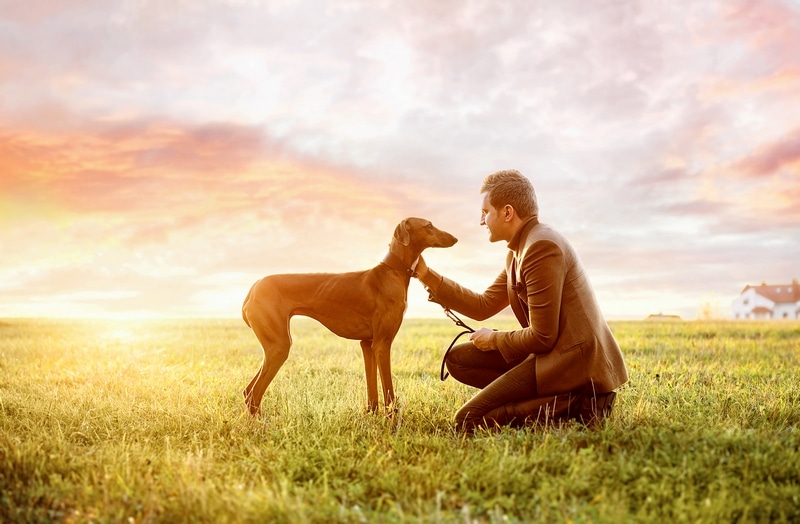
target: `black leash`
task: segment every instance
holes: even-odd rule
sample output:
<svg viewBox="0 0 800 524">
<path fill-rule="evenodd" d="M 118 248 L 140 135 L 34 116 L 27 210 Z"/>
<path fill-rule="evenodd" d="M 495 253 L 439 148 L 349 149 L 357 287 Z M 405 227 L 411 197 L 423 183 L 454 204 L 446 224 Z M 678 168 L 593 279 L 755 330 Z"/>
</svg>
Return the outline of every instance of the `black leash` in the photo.
<svg viewBox="0 0 800 524">
<path fill-rule="evenodd" d="M 474 332 L 475 330 L 466 324 L 454 313 L 447 307 L 442 306 L 447 317 L 451 319 L 456 325 L 465 329 L 454 338 L 444 354 L 442 361 L 440 372 L 440 380 L 444 382 L 449 375 L 445 368 L 446 357 L 457 342 L 463 335 Z"/>
</svg>

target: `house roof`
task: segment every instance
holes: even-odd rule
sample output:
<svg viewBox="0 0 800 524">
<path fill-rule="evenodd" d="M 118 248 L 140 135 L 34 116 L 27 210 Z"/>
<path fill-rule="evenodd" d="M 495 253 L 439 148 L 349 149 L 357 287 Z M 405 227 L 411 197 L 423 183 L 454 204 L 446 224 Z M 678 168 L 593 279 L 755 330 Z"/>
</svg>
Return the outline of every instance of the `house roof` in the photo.
<svg viewBox="0 0 800 524">
<path fill-rule="evenodd" d="M 768 299 L 777 304 L 795 303 L 800 302 L 800 283 L 794 278 L 791 284 L 786 284 L 770 285 L 763 283 L 757 286 L 746 285 L 742 292 L 743 293 L 752 288 L 758 294 Z"/>
</svg>

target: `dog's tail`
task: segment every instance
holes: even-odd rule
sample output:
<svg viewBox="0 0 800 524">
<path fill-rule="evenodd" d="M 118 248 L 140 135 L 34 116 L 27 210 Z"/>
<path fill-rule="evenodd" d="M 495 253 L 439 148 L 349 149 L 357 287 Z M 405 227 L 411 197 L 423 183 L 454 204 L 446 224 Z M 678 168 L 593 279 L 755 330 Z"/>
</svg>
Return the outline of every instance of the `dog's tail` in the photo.
<svg viewBox="0 0 800 524">
<path fill-rule="evenodd" d="M 259 281 L 256 281 L 250 289 L 246 297 L 243 302 L 242 307 L 242 317 L 247 326 L 252 328 L 248 320 L 246 312 L 246 306 L 250 300 L 255 284 Z"/>
</svg>

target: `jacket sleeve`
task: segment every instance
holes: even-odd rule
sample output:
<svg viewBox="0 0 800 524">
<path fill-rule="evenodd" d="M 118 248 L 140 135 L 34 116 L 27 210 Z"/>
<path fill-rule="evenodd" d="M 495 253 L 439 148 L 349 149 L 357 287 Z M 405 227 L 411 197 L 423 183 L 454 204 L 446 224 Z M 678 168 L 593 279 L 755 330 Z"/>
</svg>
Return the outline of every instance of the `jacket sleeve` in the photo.
<svg viewBox="0 0 800 524">
<path fill-rule="evenodd" d="M 475 320 L 482 321 L 500 312 L 509 304 L 506 286 L 506 270 L 502 271 L 491 285 L 482 293 L 477 293 L 466 288 L 428 268 L 428 273 L 422 282 L 430 293 L 430 299 L 457 312 L 465 315 Z"/>
<path fill-rule="evenodd" d="M 550 240 L 542 240 L 530 246 L 524 254 L 520 271 L 520 277 L 525 283 L 530 322 L 530 327 L 512 331 L 497 331 L 490 336 L 490 343 L 509 361 L 522 358 L 532 353 L 542 354 L 552 350 L 558 338 L 563 284 L 566 273 L 566 260 L 563 252 L 557 244 Z"/>
</svg>

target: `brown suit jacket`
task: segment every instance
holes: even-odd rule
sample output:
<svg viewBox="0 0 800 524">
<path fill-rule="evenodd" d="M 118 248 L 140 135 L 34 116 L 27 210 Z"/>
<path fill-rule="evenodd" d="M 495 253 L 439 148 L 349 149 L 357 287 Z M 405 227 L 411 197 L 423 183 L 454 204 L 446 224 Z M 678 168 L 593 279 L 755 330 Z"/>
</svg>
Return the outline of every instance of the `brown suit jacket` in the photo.
<svg viewBox="0 0 800 524">
<path fill-rule="evenodd" d="M 493 332 L 490 341 L 509 363 L 528 358 L 536 358 L 537 395 L 544 396 L 570 392 L 601 393 L 612 391 L 627 381 L 628 375 L 620 349 L 603 316 L 584 270 L 573 248 L 564 237 L 534 217 L 529 219 L 510 243 L 505 268 L 490 287 L 480 294 L 467 289 L 429 269 L 423 282 L 431 293 L 432 299 L 444 306 L 477 320 L 484 320 L 498 313 L 510 304 L 522 327 L 518 330 Z"/>
</svg>

